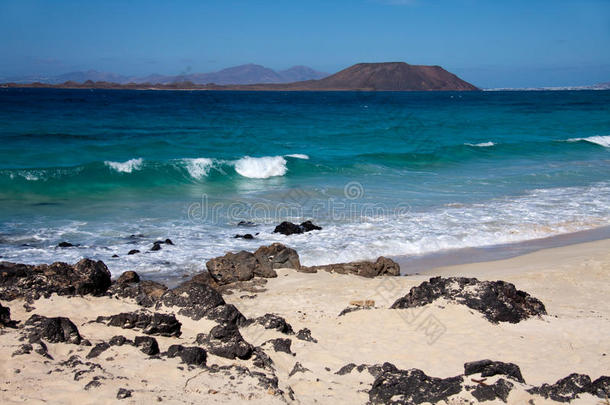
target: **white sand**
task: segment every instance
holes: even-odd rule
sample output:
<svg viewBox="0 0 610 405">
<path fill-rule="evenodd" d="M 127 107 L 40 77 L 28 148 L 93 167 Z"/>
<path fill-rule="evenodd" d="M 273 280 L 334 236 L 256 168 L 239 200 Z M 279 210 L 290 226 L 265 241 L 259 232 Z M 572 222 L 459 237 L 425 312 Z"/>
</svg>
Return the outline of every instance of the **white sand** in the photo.
<svg viewBox="0 0 610 405">
<path fill-rule="evenodd" d="M 340 376 L 333 373 L 348 363 L 371 364 L 390 362 L 402 369 L 417 368 L 432 376 L 447 377 L 462 374 L 464 362 L 488 358 L 518 364 L 527 384 L 552 383 L 574 372 L 588 374 L 593 379 L 610 373 L 610 282 L 610 240 L 545 250 L 512 259 L 434 269 L 425 275 L 371 279 L 326 273 L 306 274 L 280 269 L 278 278 L 269 280 L 266 291 L 250 299 L 251 293 L 237 293 L 224 297 L 249 318 L 269 313 L 281 315 L 297 330 L 308 327 L 319 343 L 306 342 L 257 325 L 241 329 L 245 339 L 257 346 L 270 338 L 291 337 L 293 356 L 264 348 L 273 359 L 282 391 L 294 390 L 297 403 L 366 403 L 373 377 L 366 371 Z M 149 403 L 161 398 L 164 403 L 200 403 L 233 402 L 266 403 L 281 402 L 281 398 L 259 387 L 256 379 L 237 377 L 235 381 L 222 374 L 211 374 L 201 369 L 179 370 L 179 359 L 158 360 L 150 359 L 133 347 L 113 347 L 93 361 L 101 365 L 105 371 L 88 374 L 81 381 L 74 381 L 74 370 L 68 369 L 47 374 L 74 352 L 84 358 L 90 348 L 65 344 L 49 344 L 49 352 L 56 360 L 50 361 L 35 353 L 10 357 L 19 345 L 17 331 L 6 329 L 0 337 L 0 403 L 114 403 L 118 387 L 134 389 L 133 397 L 122 401 L 126 403 Z M 414 310 L 387 310 L 395 300 L 432 275 L 477 277 L 481 279 L 509 281 L 542 301 L 550 315 L 513 324 L 493 324 L 466 307 L 440 301 Z M 99 316 L 135 310 L 137 305 L 108 298 L 54 298 L 34 302 L 35 310 L 27 314 L 19 301 L 1 303 L 11 308 L 12 319 L 24 321 L 33 313 L 49 316 L 67 316 L 78 326 L 81 334 L 94 344 L 118 334 L 133 338 L 138 332 L 86 322 Z M 204 320 L 196 322 L 182 316 L 176 316 L 183 323 L 181 339 L 156 337 L 163 352 L 171 344 L 191 345 L 197 332 L 207 332 L 215 323 Z M 337 317 L 351 300 L 375 299 L 376 309 L 357 311 Z M 514 389 L 509 397 L 508 403 L 521 404 L 533 399 L 537 405 L 553 402 Z M 209 355 L 208 364 L 240 364 L 258 372 L 250 361 L 233 361 Z M 82 388 L 95 375 L 106 376 L 100 387 L 86 391 Z M 600 400 L 586 394 L 572 404 L 598 404 Z M 311 371 L 287 377 L 297 361 Z"/>
</svg>

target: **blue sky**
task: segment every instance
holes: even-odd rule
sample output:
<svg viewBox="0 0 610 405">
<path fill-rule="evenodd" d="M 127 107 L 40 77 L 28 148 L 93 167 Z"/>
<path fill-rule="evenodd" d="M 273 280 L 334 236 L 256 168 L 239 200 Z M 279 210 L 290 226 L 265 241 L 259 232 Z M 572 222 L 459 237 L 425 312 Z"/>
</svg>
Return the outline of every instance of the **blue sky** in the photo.
<svg viewBox="0 0 610 405">
<path fill-rule="evenodd" d="M 302 64 L 331 73 L 358 62 L 403 61 L 414 64 L 438 64 L 481 87 L 579 85 L 610 81 L 610 0 L 550 1 L 450 0 L 242 1 L 137 1 L 0 0 L 0 76 L 36 74 L 53 74 L 92 69 L 130 75 L 165 74 L 213 71 L 238 64 L 255 63 L 278 69 Z"/>
</svg>

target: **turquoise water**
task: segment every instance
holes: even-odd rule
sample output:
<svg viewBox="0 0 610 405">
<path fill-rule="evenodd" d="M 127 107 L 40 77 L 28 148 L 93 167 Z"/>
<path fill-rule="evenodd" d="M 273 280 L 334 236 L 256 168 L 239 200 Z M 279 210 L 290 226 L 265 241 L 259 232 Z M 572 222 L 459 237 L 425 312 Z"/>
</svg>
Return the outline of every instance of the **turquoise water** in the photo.
<svg viewBox="0 0 610 405">
<path fill-rule="evenodd" d="M 85 256 L 103 259 L 115 274 L 128 268 L 153 275 L 193 272 L 204 267 L 205 260 L 230 250 L 251 249 L 277 240 L 295 247 L 306 265 L 393 255 L 420 255 L 456 248 L 485 246 L 527 240 L 610 225 L 610 91 L 381 93 L 125 91 L 33 89 L 0 89 L 0 254 L 4 260 L 35 263 L 62 260 L 71 262 Z M 310 218 L 324 227 L 323 231 L 288 237 L 271 233 L 275 224 L 283 220 L 299 221 Z M 148 252 L 154 240 L 169 237 L 176 243 L 156 252 Z M 236 233 L 259 233 L 253 241 L 232 238 Z M 81 246 L 65 249 L 54 247 L 63 240 Z M 236 227 L 240 219 L 257 223 L 253 228 Z M 141 254 L 126 256 L 128 250 L 139 249 Z"/>
</svg>

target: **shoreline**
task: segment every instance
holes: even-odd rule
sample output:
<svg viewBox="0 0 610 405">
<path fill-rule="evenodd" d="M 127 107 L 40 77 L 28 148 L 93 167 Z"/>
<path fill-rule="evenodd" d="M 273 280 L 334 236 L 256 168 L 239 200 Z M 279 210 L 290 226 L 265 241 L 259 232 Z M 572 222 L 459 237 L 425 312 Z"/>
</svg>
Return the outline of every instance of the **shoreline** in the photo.
<svg viewBox="0 0 610 405">
<path fill-rule="evenodd" d="M 407 276 L 420 273 L 425 274 L 431 273 L 437 268 L 498 261 L 517 257 L 543 250 L 564 247 L 602 240 L 610 238 L 610 226 L 601 226 L 596 228 L 518 242 L 476 247 L 463 248 L 439 251 L 428 254 L 418 255 L 394 255 L 389 257 L 398 263 L 401 268 L 401 275 Z"/>
<path fill-rule="evenodd" d="M 440 267 L 416 275 L 366 277 L 319 270 L 312 275 L 311 268 L 277 268 L 275 277 L 254 279 L 223 293 L 216 309 L 200 318 L 214 284 L 204 277 L 186 281 L 172 293 L 169 289 L 149 306 L 115 292 L 146 289 L 142 281 L 113 282 L 109 294 L 76 296 L 55 294 L 30 301 L 19 298 L 0 301 L 1 306 L 10 308 L 10 315 L 17 327 L 0 327 L 0 403 L 115 403 L 118 398 L 128 403 L 302 403 L 385 403 L 406 388 L 407 398 L 443 391 L 444 397 L 427 397 L 426 403 L 471 404 L 484 400 L 486 404 L 556 404 L 557 398 L 568 398 L 573 405 L 600 403 L 610 392 L 610 345 L 602 336 L 610 336 L 610 283 L 610 239 L 544 249 L 507 259 Z M 34 350 L 26 348 L 32 314 L 68 318 L 91 345 L 46 341 L 29 338 Z M 495 308 L 512 294 L 492 296 L 512 282 L 522 295 L 544 305 L 540 314 L 520 312 L 522 303 L 515 301 L 506 308 L 519 317 L 513 321 L 494 321 Z M 171 317 L 156 328 L 172 328 L 169 334 L 153 334 L 157 351 L 136 342 L 153 338 L 141 334 L 151 326 L 128 326 L 119 320 L 137 313 Z M 449 295 L 433 298 L 426 286 L 431 276 L 445 277 Z M 467 371 L 472 363 L 488 359 L 499 369 L 490 375 Z M 422 301 L 413 308 L 394 307 L 416 288 Z M 241 350 L 246 344 L 256 351 L 252 358 L 226 358 L 226 351 Z M 204 348 L 207 357 L 172 355 L 183 348 Z M 457 290 L 454 276 L 479 278 L 472 286 Z M 212 338 L 219 327 L 235 335 Z M 121 315 L 112 325 L 100 318 Z M 268 250 L 270 261 L 285 256 Z M 467 294 L 467 301 L 457 300 L 452 294 Z M 577 385 L 560 388 L 566 378 Z M 117 335 L 123 336 L 126 343 L 117 344 Z M 11 271 L 0 271 L 0 281 Z M 176 320 L 182 327 L 176 335 Z M 403 403 L 421 403 L 405 399 Z"/>
</svg>

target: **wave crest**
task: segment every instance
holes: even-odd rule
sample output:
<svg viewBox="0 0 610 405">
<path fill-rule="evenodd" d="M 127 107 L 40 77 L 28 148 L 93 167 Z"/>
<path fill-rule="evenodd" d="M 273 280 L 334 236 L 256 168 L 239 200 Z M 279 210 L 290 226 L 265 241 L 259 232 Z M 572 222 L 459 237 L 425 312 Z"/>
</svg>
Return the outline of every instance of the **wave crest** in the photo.
<svg viewBox="0 0 610 405">
<path fill-rule="evenodd" d="M 590 136 L 592 137 L 580 138 L 573 138 L 566 140 L 569 142 L 577 142 L 582 141 L 591 143 L 599 145 L 605 147 L 610 147 L 610 136 Z"/>
<path fill-rule="evenodd" d="M 286 161 L 283 157 L 279 156 L 267 157 L 262 157 L 256 158 L 247 156 L 235 162 L 235 169 L 237 173 L 244 177 L 262 179 L 277 176 L 282 176 L 287 172 Z"/>
<path fill-rule="evenodd" d="M 131 173 L 135 170 L 140 170 L 143 162 L 143 158 L 137 158 L 135 159 L 131 159 L 127 161 L 123 162 L 105 161 L 104 164 L 114 170 L 121 173 Z"/>
<path fill-rule="evenodd" d="M 486 142 L 484 142 L 475 144 L 469 143 L 465 143 L 465 145 L 475 147 L 490 147 L 495 145 L 495 143 L 490 141 Z"/>
<path fill-rule="evenodd" d="M 182 159 L 185 165 L 185 167 L 191 177 L 195 179 L 201 179 L 208 176 L 214 162 L 212 159 L 206 158 L 192 158 L 190 159 Z"/>
</svg>

